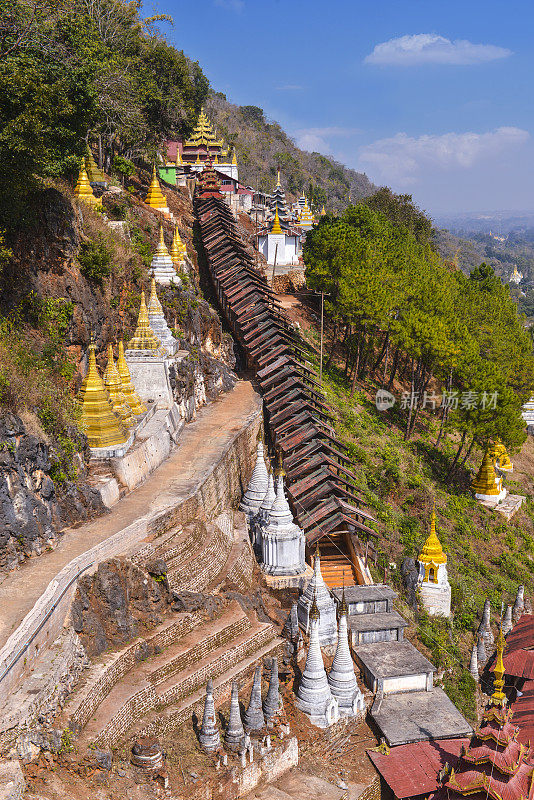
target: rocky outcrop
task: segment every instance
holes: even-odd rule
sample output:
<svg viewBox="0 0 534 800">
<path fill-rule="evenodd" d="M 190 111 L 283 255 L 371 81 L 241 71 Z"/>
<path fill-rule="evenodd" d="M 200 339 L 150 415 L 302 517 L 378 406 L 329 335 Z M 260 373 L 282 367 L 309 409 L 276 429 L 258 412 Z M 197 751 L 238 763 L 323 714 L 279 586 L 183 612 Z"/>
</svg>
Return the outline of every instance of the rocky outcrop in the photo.
<svg viewBox="0 0 534 800">
<path fill-rule="evenodd" d="M 71 432 L 80 451 L 75 460 L 79 474 L 79 480 L 75 482 L 66 478 L 58 466 L 54 445 L 30 431 L 20 417 L 10 413 L 0 416 L 0 573 L 16 566 L 28 557 L 39 554 L 49 547 L 53 547 L 61 534 L 61 529 L 72 523 L 104 510 L 99 494 L 84 482 L 85 470 L 83 455 L 85 447 L 85 438 L 80 432 Z"/>
<path fill-rule="evenodd" d="M 95 657 L 109 648 L 121 646 L 138 636 L 141 629 L 159 624 L 163 621 L 164 612 L 168 610 L 172 601 L 165 575 L 159 568 L 157 574 L 147 572 L 126 559 L 116 558 L 100 564 L 95 574 L 81 579 L 71 609 L 71 622 L 89 657 Z"/>
</svg>

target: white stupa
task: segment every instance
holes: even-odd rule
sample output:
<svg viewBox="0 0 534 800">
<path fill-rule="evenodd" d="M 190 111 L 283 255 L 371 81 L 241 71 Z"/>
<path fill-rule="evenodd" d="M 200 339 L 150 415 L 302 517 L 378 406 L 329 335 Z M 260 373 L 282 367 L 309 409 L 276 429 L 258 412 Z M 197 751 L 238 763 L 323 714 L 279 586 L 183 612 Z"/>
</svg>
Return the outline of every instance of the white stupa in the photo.
<svg viewBox="0 0 534 800">
<path fill-rule="evenodd" d="M 253 472 L 245 493 L 239 506 L 239 510 L 244 512 L 249 523 L 258 512 L 267 492 L 269 479 L 267 469 L 264 458 L 264 444 L 259 440 L 257 447 L 256 456 L 256 460 Z"/>
<path fill-rule="evenodd" d="M 262 556 L 262 530 L 267 525 L 269 518 L 269 514 L 276 497 L 273 474 L 272 471 L 269 475 L 267 492 L 264 497 L 260 507 L 251 524 L 253 543 L 257 557 L 261 562 Z"/>
<path fill-rule="evenodd" d="M 168 356 L 174 355 L 177 351 L 178 345 L 169 328 L 165 318 L 161 304 L 157 296 L 155 276 L 152 276 L 151 285 L 151 292 L 147 309 L 150 327 L 159 339 L 163 348 Z"/>
<path fill-rule="evenodd" d="M 151 263 L 151 268 L 156 282 L 166 286 L 173 283 L 179 286 L 181 281 L 177 274 L 172 260 L 164 240 L 163 227 L 160 223 L 159 238 L 159 242 Z"/>
<path fill-rule="evenodd" d="M 322 577 L 320 566 L 320 556 L 319 545 L 317 544 L 314 561 L 313 575 L 298 601 L 298 615 L 299 625 L 308 634 L 310 625 L 310 614 L 312 603 L 315 601 L 320 613 L 319 638 L 321 648 L 336 644 L 337 638 L 336 605 Z"/>
<path fill-rule="evenodd" d="M 338 701 L 332 694 L 325 670 L 319 642 L 320 612 L 313 597 L 309 616 L 310 620 L 310 639 L 305 668 L 298 687 L 296 705 L 302 711 L 309 717 L 312 724 L 322 728 L 327 727 L 338 721 L 339 717 Z"/>
<path fill-rule="evenodd" d="M 294 522 L 284 490 L 284 474 L 281 469 L 277 479 L 276 497 L 270 509 L 267 524 L 261 528 L 262 546 L 262 570 L 266 573 L 272 575 L 295 575 L 304 573 L 306 568 L 305 559 L 305 536 L 303 530 Z"/>
<path fill-rule="evenodd" d="M 336 651 L 331 669 L 328 675 L 328 681 L 332 694 L 338 701 L 340 714 L 344 716 L 356 716 L 364 712 L 365 708 L 364 698 L 358 686 L 348 641 L 348 625 L 347 620 L 348 610 L 344 590 L 339 610 L 338 641 Z"/>
</svg>

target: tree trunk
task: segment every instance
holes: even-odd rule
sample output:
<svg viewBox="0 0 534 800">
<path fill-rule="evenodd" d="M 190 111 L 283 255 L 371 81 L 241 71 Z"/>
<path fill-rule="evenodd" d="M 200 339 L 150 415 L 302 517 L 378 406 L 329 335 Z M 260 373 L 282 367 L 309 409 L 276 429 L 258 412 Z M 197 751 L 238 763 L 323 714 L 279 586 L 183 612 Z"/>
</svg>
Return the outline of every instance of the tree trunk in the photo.
<svg viewBox="0 0 534 800">
<path fill-rule="evenodd" d="M 408 415 L 405 432 L 404 440 L 408 441 L 410 433 L 411 422 L 413 411 L 413 404 L 412 402 L 414 390 L 414 361 L 412 358 L 411 363 L 411 376 L 410 387 L 409 408 Z"/>
<path fill-rule="evenodd" d="M 325 371 L 330 367 L 334 354 L 337 344 L 337 338 L 338 324 L 337 320 L 334 324 L 333 336 L 332 341 L 332 345 L 325 365 L 324 366 Z"/>
<path fill-rule="evenodd" d="M 389 330 L 385 335 L 381 349 L 379 354 L 372 368 L 371 369 L 372 374 L 377 370 L 381 363 L 387 351 L 388 346 L 389 342 Z"/>
<path fill-rule="evenodd" d="M 445 425 L 448 417 L 448 413 L 449 409 L 447 405 L 443 402 L 443 397 L 442 402 L 443 407 L 441 417 L 440 429 L 436 443 L 435 447 L 439 447 L 439 446 L 444 434 Z M 452 368 L 449 374 L 447 385 L 447 392 L 451 393 L 452 387 Z"/>
<path fill-rule="evenodd" d="M 355 366 L 354 370 L 350 396 L 352 397 L 354 395 L 356 387 L 356 383 L 358 375 L 358 371 L 360 356 L 360 348 L 361 338 L 358 334 L 357 354 Z"/>
<path fill-rule="evenodd" d="M 98 163 L 99 169 L 102 169 L 103 165 L 103 157 L 102 142 L 102 138 L 100 134 L 99 133 L 98 140 Z"/>
<path fill-rule="evenodd" d="M 393 386 L 394 380 L 397 370 L 399 358 L 399 348 L 397 347 L 394 354 L 391 373 L 390 378 L 388 384 L 388 389 L 390 392 Z"/>
<path fill-rule="evenodd" d="M 350 347 L 346 346 L 347 339 L 351 333 L 352 325 L 349 323 L 346 328 L 345 333 L 342 344 L 342 346 L 345 350 L 346 357 L 345 360 L 344 376 L 348 377 L 349 370 L 350 356 L 351 355 L 350 351 Z"/>
<path fill-rule="evenodd" d="M 454 473 L 461 453 L 463 449 L 467 435 L 467 431 L 464 431 L 459 447 L 452 463 L 448 471 L 446 476 L 446 480 L 450 479 Z"/>
<path fill-rule="evenodd" d="M 461 465 L 459 466 L 464 467 L 466 463 L 466 462 L 470 455 L 474 446 L 475 442 L 475 436 L 474 436 L 471 441 L 469 446 L 463 458 L 462 457 Z"/>
</svg>

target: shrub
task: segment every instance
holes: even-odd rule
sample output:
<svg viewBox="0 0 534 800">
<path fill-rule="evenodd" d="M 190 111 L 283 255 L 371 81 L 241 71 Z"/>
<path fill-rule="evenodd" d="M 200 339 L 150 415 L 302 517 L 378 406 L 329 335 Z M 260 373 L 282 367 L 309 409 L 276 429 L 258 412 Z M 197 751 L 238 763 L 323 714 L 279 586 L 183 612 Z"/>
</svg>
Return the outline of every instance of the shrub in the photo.
<svg viewBox="0 0 534 800">
<path fill-rule="evenodd" d="M 100 233 L 95 240 L 91 240 L 82 243 L 78 257 L 81 273 L 90 281 L 99 285 L 102 285 L 105 279 L 111 275 L 111 266 L 113 259 L 113 251 Z"/>
</svg>

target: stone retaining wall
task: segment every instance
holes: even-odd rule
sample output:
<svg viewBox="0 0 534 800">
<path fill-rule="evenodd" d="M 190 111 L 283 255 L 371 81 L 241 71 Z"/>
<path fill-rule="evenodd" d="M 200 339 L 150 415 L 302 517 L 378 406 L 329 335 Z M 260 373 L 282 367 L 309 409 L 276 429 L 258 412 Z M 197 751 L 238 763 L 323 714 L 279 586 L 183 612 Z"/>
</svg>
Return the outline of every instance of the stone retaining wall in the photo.
<svg viewBox="0 0 534 800">
<path fill-rule="evenodd" d="M 179 496 L 163 511 L 150 511 L 143 517 L 71 561 L 56 576 L 0 651 L 0 708 L 15 687 L 34 667 L 37 659 L 58 636 L 68 616 L 78 577 L 96 570 L 100 562 L 123 554 L 129 550 L 133 552 L 149 536 L 157 537 L 196 518 L 216 519 L 225 509 L 236 506 L 246 486 L 253 468 L 258 431 L 262 424 L 261 402 L 259 396 L 247 419 L 225 448 L 219 460 L 198 477 L 196 485 L 186 494 Z M 0 733 L 6 728 L 0 722 Z"/>
<path fill-rule="evenodd" d="M 182 618 L 150 638 L 137 640 L 126 649 L 109 657 L 103 665 L 93 668 L 93 672 L 102 672 L 96 680 L 90 681 L 80 695 L 77 707 L 70 716 L 70 724 L 73 729 L 80 729 L 84 727 L 100 704 L 113 688 L 135 664 L 140 651 L 144 650 L 147 643 L 153 647 L 164 648 L 189 632 L 202 621 L 200 614 L 196 613 Z"/>
</svg>

